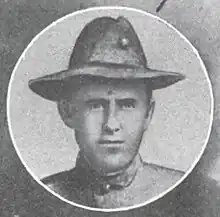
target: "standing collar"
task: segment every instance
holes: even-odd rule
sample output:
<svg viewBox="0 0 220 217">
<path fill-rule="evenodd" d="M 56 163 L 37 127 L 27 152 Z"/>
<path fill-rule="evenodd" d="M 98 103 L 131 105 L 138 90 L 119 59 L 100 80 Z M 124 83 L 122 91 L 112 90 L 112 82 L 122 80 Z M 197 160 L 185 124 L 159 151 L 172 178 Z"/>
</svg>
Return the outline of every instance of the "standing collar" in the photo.
<svg viewBox="0 0 220 217">
<path fill-rule="evenodd" d="M 97 173 L 89 164 L 81 153 L 79 153 L 76 162 L 76 169 L 79 173 L 82 178 L 83 178 L 83 182 L 85 183 L 85 176 L 86 178 L 88 183 L 87 184 L 94 188 L 94 186 L 97 190 L 97 186 L 99 189 L 101 185 L 105 190 L 105 187 L 107 191 L 109 188 L 116 189 L 124 188 L 130 185 L 134 179 L 138 170 L 139 169 L 143 166 L 143 162 L 140 155 L 138 154 L 126 169 L 125 169 L 120 173 L 116 175 L 107 176 L 103 176 Z"/>
</svg>

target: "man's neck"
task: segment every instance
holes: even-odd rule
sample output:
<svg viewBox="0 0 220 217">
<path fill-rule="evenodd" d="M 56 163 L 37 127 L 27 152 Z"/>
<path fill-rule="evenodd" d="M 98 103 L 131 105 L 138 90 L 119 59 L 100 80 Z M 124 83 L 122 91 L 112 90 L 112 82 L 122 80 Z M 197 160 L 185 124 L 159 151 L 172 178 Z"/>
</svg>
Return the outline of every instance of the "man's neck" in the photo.
<svg viewBox="0 0 220 217">
<path fill-rule="evenodd" d="M 114 173 L 107 173 L 103 175 L 99 173 L 91 167 L 87 160 L 85 158 L 81 153 L 79 153 L 76 163 L 76 168 L 80 168 L 82 174 L 83 169 L 85 173 L 91 177 L 91 179 L 96 180 L 96 181 L 101 183 L 102 182 L 117 186 L 125 187 L 129 185 L 130 185 L 136 174 L 138 169 L 142 167 L 143 163 L 140 155 L 138 153 L 135 157 L 125 168 Z"/>
</svg>

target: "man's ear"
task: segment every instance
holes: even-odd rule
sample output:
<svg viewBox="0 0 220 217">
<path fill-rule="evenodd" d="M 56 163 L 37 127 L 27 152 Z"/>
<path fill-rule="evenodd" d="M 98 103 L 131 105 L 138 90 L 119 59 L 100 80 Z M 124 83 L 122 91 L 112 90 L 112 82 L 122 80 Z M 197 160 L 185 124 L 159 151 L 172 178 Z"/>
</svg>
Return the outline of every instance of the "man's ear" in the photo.
<svg viewBox="0 0 220 217">
<path fill-rule="evenodd" d="M 73 129 L 75 128 L 74 125 L 74 120 L 75 112 L 71 111 L 73 110 L 71 105 L 69 104 L 67 100 L 62 100 L 57 103 L 57 107 L 61 118 L 65 124 L 67 126 Z"/>
<path fill-rule="evenodd" d="M 155 102 L 153 98 L 152 98 L 149 104 L 148 111 L 147 109 L 145 120 L 145 125 L 144 130 L 147 130 L 152 118 L 154 112 L 155 106 Z"/>
</svg>

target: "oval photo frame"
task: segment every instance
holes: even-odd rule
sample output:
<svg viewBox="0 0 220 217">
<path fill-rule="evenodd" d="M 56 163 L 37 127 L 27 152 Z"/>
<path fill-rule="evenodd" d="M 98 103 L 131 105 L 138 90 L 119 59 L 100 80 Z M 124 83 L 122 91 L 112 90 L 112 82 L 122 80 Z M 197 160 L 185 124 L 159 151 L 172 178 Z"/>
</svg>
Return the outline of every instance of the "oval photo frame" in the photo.
<svg viewBox="0 0 220 217">
<path fill-rule="evenodd" d="M 90 210 L 108 212 L 128 210 L 146 205 L 162 197 L 181 183 L 191 172 L 203 154 L 210 135 L 213 118 L 213 109 L 214 103 L 211 84 L 204 64 L 197 51 L 183 35 L 171 25 L 162 19 L 141 10 L 123 7 L 98 7 L 75 12 L 59 19 L 47 27 L 34 38 L 23 52 L 14 69 L 9 84 L 7 100 L 7 112 L 10 134 L 17 153 L 27 170 L 37 182 L 54 195 L 66 202 L 75 206 Z M 78 153 L 77 144 L 72 141 L 72 129 L 67 129 L 58 115 L 56 104 L 46 100 L 33 93 L 28 86 L 28 82 L 32 79 L 61 71 L 68 68 L 69 59 L 76 39 L 86 24 L 99 17 L 103 16 L 115 19 L 120 16 L 125 17 L 132 25 L 140 40 L 146 56 L 149 67 L 166 71 L 180 72 L 185 75 L 186 79 L 162 90 L 155 90 L 153 95 L 156 102 L 155 110 L 149 128 L 145 133 L 141 145 L 140 152 L 145 162 L 151 164 L 177 171 L 182 171 L 183 175 L 175 183 L 143 202 L 123 207 L 111 208 L 97 208 L 70 201 L 54 191 L 49 187 L 42 183 L 41 179 L 59 172 L 71 169 Z"/>
</svg>

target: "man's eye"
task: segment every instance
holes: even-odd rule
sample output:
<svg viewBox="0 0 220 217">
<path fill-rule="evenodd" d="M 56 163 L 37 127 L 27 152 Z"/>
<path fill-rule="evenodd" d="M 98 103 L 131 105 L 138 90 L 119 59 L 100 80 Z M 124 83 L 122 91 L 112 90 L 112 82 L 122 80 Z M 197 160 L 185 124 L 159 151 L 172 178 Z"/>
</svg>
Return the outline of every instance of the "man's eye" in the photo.
<svg viewBox="0 0 220 217">
<path fill-rule="evenodd" d="M 135 107 L 134 103 L 128 102 L 123 102 L 125 103 L 120 103 L 120 107 L 123 109 L 131 109 L 135 108 Z"/>
<path fill-rule="evenodd" d="M 90 103 L 89 106 L 90 109 L 93 110 L 100 110 L 104 109 L 104 105 L 100 103 Z"/>
</svg>

